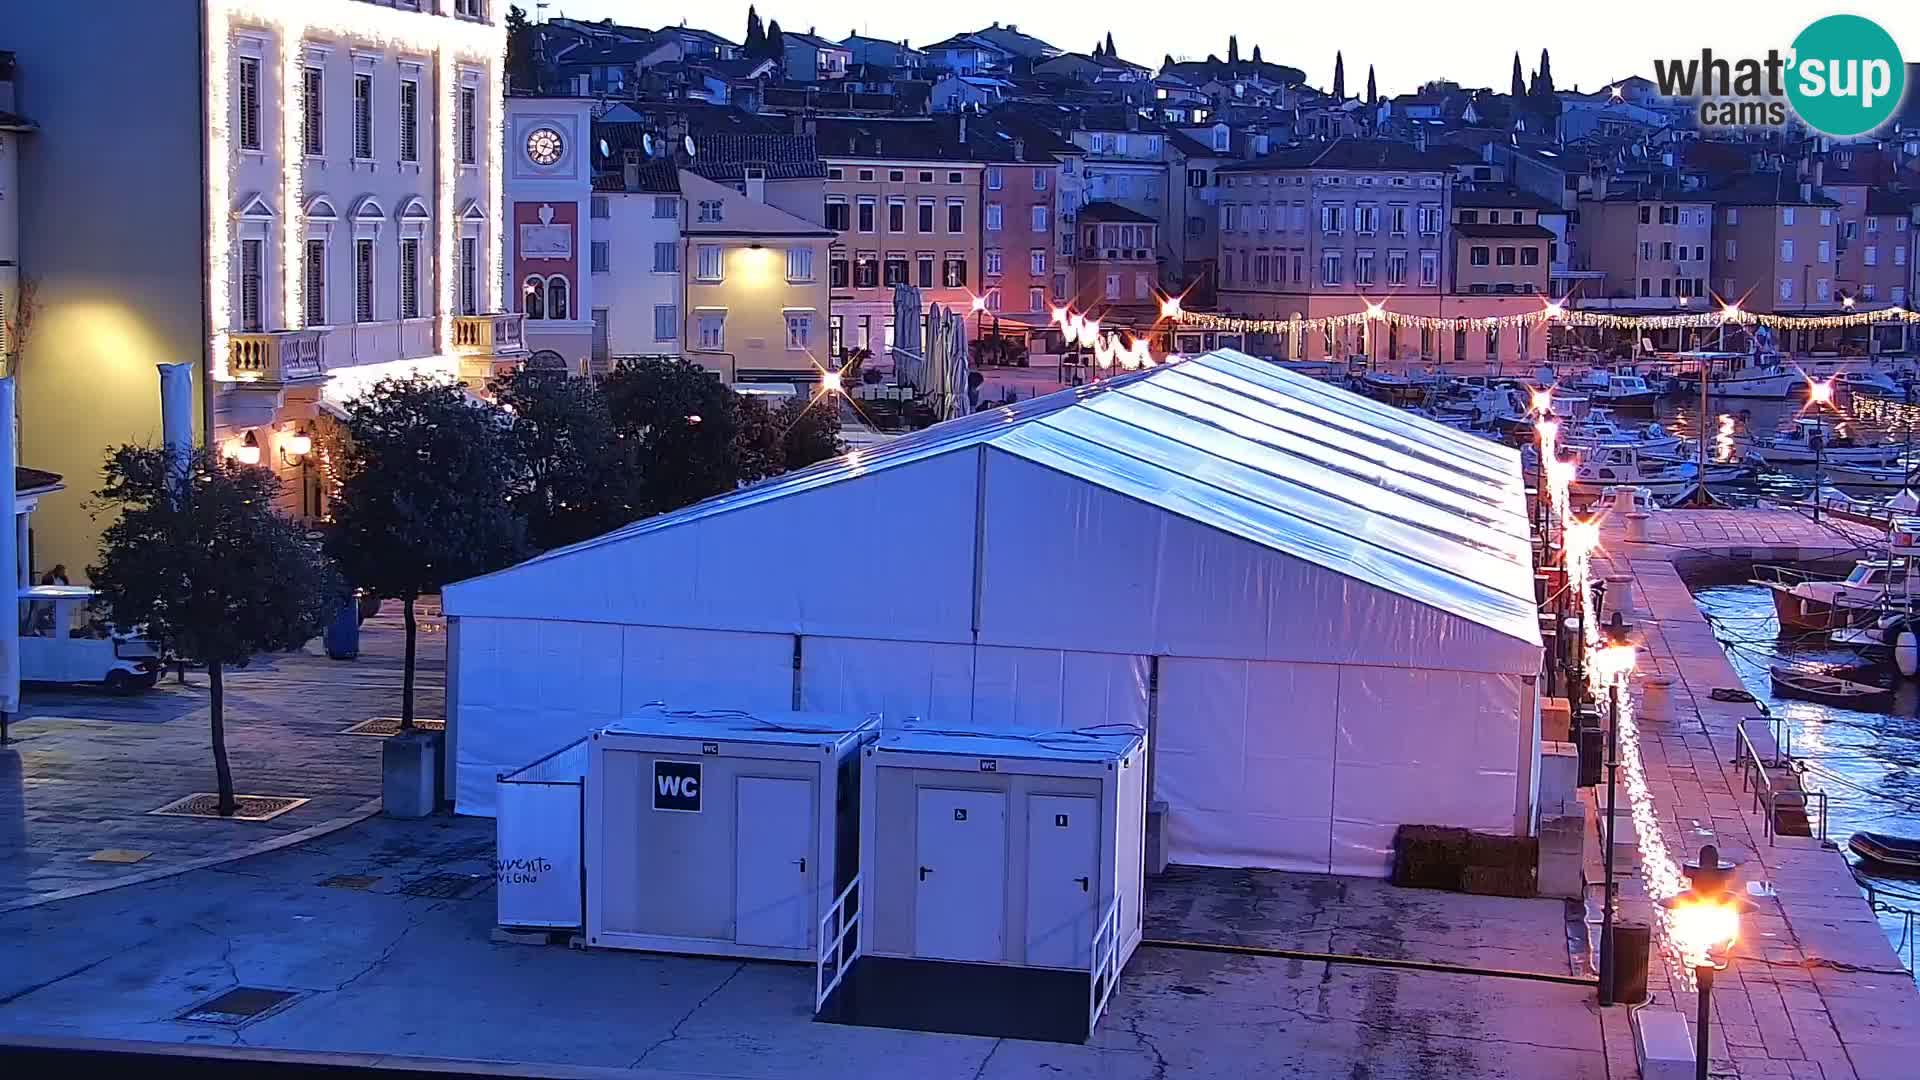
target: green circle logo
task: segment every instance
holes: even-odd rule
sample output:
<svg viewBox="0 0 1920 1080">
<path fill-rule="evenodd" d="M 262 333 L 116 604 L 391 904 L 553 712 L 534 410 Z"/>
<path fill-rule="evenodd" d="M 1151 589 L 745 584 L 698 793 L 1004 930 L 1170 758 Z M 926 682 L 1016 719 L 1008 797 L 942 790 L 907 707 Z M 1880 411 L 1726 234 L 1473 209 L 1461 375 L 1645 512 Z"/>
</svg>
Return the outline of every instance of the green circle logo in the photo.
<svg viewBox="0 0 1920 1080">
<path fill-rule="evenodd" d="M 1855 15 L 1833 15 L 1815 21 L 1793 41 L 1786 91 L 1795 111 L 1808 126 L 1824 134 L 1843 137 L 1868 133 L 1890 120 L 1905 92 L 1906 67 L 1894 39 L 1874 21 Z"/>
</svg>

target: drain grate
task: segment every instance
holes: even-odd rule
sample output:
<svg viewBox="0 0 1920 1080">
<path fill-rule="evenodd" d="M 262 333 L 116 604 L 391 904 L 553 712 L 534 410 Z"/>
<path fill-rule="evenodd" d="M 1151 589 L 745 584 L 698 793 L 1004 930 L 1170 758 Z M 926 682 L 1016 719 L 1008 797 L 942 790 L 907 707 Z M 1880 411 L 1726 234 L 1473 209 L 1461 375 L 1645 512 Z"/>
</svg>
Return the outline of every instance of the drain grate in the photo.
<svg viewBox="0 0 1920 1080">
<path fill-rule="evenodd" d="M 242 794 L 235 796 L 237 811 L 226 819 L 254 822 L 267 821 L 307 803 L 308 798 Z M 148 812 L 151 815 L 220 819 L 218 794 L 212 793 L 195 793 Z"/>
<path fill-rule="evenodd" d="M 436 873 L 413 879 L 402 884 L 397 891 L 403 895 L 439 899 L 464 899 L 476 892 L 487 881 L 484 875 L 449 873 Z"/>
<path fill-rule="evenodd" d="M 381 879 L 379 875 L 336 875 L 319 882 L 320 887 L 324 887 L 351 890 L 364 891 Z"/>
<path fill-rule="evenodd" d="M 238 986 L 199 1004 L 179 1015 L 180 1020 L 236 1026 L 259 1019 L 289 1005 L 299 992 L 258 987 Z"/>
<path fill-rule="evenodd" d="M 87 861 L 121 864 L 132 864 L 142 861 L 150 856 L 152 852 L 135 850 L 108 848 L 100 850 L 87 857 Z"/>
<path fill-rule="evenodd" d="M 383 716 L 368 719 L 354 724 L 342 730 L 338 734 L 377 737 L 390 737 L 398 734 L 401 729 L 400 717 Z M 445 731 L 445 723 L 443 719 L 416 718 L 414 722 L 415 728 L 424 731 Z"/>
</svg>

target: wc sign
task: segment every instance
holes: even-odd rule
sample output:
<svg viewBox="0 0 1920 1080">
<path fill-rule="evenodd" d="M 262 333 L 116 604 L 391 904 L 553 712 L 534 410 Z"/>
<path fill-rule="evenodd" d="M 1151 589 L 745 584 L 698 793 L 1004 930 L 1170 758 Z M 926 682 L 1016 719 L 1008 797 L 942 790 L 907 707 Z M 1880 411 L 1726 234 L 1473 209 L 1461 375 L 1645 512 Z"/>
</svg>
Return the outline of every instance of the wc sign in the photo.
<svg viewBox="0 0 1920 1080">
<path fill-rule="evenodd" d="M 701 809 L 702 767 L 700 763 L 663 760 L 654 760 L 653 808 L 657 810 L 698 813 Z"/>
</svg>

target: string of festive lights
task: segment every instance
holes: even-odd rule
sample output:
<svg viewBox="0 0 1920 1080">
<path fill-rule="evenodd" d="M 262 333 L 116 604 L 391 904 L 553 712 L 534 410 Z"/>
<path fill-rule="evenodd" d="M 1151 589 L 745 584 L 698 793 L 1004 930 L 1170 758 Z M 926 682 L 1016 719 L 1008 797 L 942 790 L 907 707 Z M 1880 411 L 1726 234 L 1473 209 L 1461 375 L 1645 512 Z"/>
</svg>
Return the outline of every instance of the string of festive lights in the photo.
<svg viewBox="0 0 1920 1080">
<path fill-rule="evenodd" d="M 1618 759 L 1640 856 L 1640 876 L 1654 915 L 1655 937 L 1675 984 L 1692 990 L 1694 976 L 1679 934 L 1674 933 L 1673 912 L 1660 902 L 1681 894 L 1688 888 L 1680 866 L 1669 850 L 1645 772 L 1639 732 L 1626 682 L 1632 663 L 1617 669 L 1595 661 L 1587 665 L 1588 686 L 1595 700 L 1605 702 L 1616 679 L 1619 690 L 1616 714 Z M 1598 658 L 1604 646 L 1591 588 L 1593 556 L 1601 547 L 1598 518 L 1578 519 L 1570 513 L 1569 488 L 1575 461 L 1557 457 L 1558 425 L 1551 417 L 1551 391 L 1537 390 L 1532 398 L 1539 452 L 1545 468 L 1552 519 L 1560 522 L 1567 585 L 1579 606 L 1585 655 Z"/>
<path fill-rule="evenodd" d="M 1389 311 L 1383 302 L 1366 301 L 1362 311 L 1308 318 L 1260 319 L 1176 310 L 1170 317 L 1187 328 L 1247 333 L 1301 333 L 1358 327 L 1377 322 L 1400 327 L 1449 331 L 1534 327 L 1551 323 L 1575 327 L 1638 330 L 1718 328 L 1727 325 L 1755 325 L 1778 329 L 1830 329 L 1897 323 L 1920 323 L 1920 314 L 1899 306 L 1831 315 L 1778 315 L 1747 312 L 1736 304 L 1723 305 L 1718 311 L 1670 315 L 1626 315 L 1570 309 L 1564 301 L 1546 301 L 1539 310 L 1495 316 L 1428 316 Z"/>
<path fill-rule="evenodd" d="M 1130 371 L 1157 364 L 1146 338 L 1130 334 L 1124 344 L 1119 334 L 1111 331 L 1103 334 L 1101 322 L 1098 318 L 1074 312 L 1068 307 L 1054 306 L 1051 312 L 1051 323 L 1061 328 L 1065 342 L 1093 350 L 1095 367 L 1103 372 L 1117 367 Z"/>
</svg>

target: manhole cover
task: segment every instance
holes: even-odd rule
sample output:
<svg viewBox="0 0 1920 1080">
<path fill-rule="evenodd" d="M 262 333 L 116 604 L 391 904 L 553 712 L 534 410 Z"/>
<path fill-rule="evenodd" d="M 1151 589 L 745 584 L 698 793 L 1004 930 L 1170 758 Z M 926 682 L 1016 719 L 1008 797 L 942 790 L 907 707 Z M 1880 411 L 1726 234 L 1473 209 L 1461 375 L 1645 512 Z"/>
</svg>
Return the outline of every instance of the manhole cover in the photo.
<svg viewBox="0 0 1920 1080">
<path fill-rule="evenodd" d="M 390 737 L 398 734 L 401 729 L 400 717 L 375 717 L 356 723 L 341 731 L 339 734 L 378 737 Z M 445 723 L 443 719 L 415 718 L 414 727 L 423 731 L 445 731 Z"/>
<path fill-rule="evenodd" d="M 139 862 L 149 857 L 152 852 L 113 848 L 98 851 L 89 856 L 87 861 L 122 864 L 131 864 Z"/>
<path fill-rule="evenodd" d="M 308 798 L 242 794 L 234 796 L 238 809 L 226 819 L 257 822 L 270 820 L 308 802 Z M 222 818 L 218 811 L 219 799 L 216 793 L 195 793 L 147 813 L 151 815 L 208 818 Z"/>
<path fill-rule="evenodd" d="M 260 1018 L 289 1004 L 299 992 L 255 987 L 240 986 L 222 993 L 180 1014 L 182 1020 L 237 1026 Z"/>
<path fill-rule="evenodd" d="M 336 875 L 326 879 L 318 884 L 322 887 L 364 891 L 381 878 L 376 875 Z"/>
<path fill-rule="evenodd" d="M 438 899 L 464 899 L 485 882 L 484 876 L 452 873 L 437 873 L 410 880 L 399 887 L 398 892 L 405 895 Z"/>
</svg>

